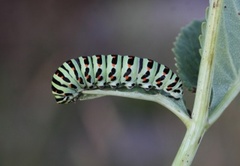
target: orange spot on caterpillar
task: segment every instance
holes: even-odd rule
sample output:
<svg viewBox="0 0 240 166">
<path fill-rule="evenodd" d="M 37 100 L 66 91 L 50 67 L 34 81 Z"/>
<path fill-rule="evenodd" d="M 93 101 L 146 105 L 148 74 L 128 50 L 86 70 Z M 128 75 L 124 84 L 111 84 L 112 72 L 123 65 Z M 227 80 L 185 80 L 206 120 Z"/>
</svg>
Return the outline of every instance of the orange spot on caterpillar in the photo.
<svg viewBox="0 0 240 166">
<path fill-rule="evenodd" d="M 113 76 L 109 77 L 111 80 L 116 76 L 112 75 Z"/>
<path fill-rule="evenodd" d="M 172 90 L 172 87 L 167 87 L 167 90 Z"/>
<path fill-rule="evenodd" d="M 146 78 L 141 79 L 144 81 L 145 81 L 148 79 Z"/>
</svg>

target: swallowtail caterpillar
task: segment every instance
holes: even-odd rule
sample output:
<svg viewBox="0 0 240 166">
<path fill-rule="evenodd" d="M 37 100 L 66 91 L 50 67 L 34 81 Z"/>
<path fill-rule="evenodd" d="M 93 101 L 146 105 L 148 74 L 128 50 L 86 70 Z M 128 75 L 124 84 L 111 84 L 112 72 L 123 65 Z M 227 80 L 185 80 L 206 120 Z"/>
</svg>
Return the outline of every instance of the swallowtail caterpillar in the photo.
<svg viewBox="0 0 240 166">
<path fill-rule="evenodd" d="M 182 82 L 176 74 L 166 66 L 150 59 L 146 58 L 140 58 L 135 56 L 125 55 L 124 56 L 118 55 L 94 55 L 92 56 L 83 56 L 73 59 L 68 60 L 61 65 L 54 74 L 52 78 L 52 92 L 55 97 L 57 103 L 61 104 L 65 104 L 69 103 L 74 102 L 82 95 L 82 90 L 111 88 L 116 89 L 123 87 L 126 87 L 127 89 L 131 89 L 135 87 L 139 87 L 144 89 L 148 91 L 151 90 L 163 91 L 166 92 L 167 96 L 176 99 L 176 100 L 182 98 L 183 92 L 182 86 Z"/>
</svg>

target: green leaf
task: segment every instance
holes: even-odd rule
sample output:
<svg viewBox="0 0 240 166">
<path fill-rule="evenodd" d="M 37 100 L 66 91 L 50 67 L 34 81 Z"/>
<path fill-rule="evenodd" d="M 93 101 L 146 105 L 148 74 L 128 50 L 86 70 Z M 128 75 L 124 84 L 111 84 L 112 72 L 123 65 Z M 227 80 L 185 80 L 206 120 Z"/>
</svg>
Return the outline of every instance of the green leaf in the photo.
<svg viewBox="0 0 240 166">
<path fill-rule="evenodd" d="M 225 0 L 222 6 L 221 5 L 222 14 L 219 21 L 219 25 L 216 41 L 214 67 L 213 72 L 212 97 L 212 101 L 210 107 L 210 123 L 213 123 L 221 114 L 224 110 L 239 92 L 240 90 L 240 48 L 239 44 L 240 44 L 240 0 Z"/>
<path fill-rule="evenodd" d="M 173 51 L 174 52 L 178 70 L 179 76 L 182 80 L 185 87 L 186 87 L 191 91 L 195 92 L 197 84 L 197 80 L 199 71 L 199 66 L 201 58 L 199 51 L 200 47 L 199 37 L 201 33 L 201 26 L 203 21 L 194 21 L 182 29 L 175 41 Z"/>
</svg>

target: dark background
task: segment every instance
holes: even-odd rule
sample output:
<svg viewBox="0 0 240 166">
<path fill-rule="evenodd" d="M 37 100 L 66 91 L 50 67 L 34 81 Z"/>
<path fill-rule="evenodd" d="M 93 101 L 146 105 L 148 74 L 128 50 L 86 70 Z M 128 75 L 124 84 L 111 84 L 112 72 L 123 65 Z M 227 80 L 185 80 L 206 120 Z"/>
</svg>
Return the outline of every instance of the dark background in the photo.
<svg viewBox="0 0 240 166">
<path fill-rule="evenodd" d="M 44 0 L 38 1 L 29 0 L 21 1 L 1 1 L 0 10 L 1 25 L 0 30 L 0 85 L 1 89 L 0 102 L 0 166 L 48 166 L 52 165 L 65 166 L 121 166 L 125 165 L 138 166 L 148 166 L 171 165 L 185 132 L 185 127 L 172 113 L 161 106 L 154 103 L 137 100 L 115 97 L 107 97 L 66 105 L 57 105 L 52 95 L 50 86 L 51 78 L 57 67 L 66 60 L 83 55 L 102 54 L 130 54 L 141 57 L 148 57 L 166 65 L 176 71 L 174 57 L 171 49 L 176 36 L 182 27 L 194 19 L 203 19 L 208 2 L 200 0 L 171 0 L 161 1 L 154 0 L 144 1 L 114 0 L 99 1 L 95 0 L 83 1 Z M 240 146 L 239 95 L 223 115 L 205 135 L 193 164 L 197 166 L 204 165 L 218 166 L 233 165 L 240 165 Z M 188 106 L 191 110 L 194 96 L 185 91 L 185 97 Z"/>
</svg>

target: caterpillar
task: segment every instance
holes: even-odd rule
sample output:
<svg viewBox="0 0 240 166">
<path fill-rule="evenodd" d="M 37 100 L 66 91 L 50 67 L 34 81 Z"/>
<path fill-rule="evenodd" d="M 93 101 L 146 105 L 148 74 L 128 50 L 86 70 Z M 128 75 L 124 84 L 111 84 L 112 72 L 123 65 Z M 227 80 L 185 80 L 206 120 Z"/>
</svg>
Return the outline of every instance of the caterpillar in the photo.
<svg viewBox="0 0 240 166">
<path fill-rule="evenodd" d="M 183 92 L 182 86 L 182 82 L 178 76 L 171 70 L 166 66 L 150 59 L 146 58 L 140 58 L 135 56 L 127 55 L 114 55 L 101 55 L 85 56 L 81 56 L 75 59 L 71 59 L 63 63 L 57 70 L 53 75 L 52 80 L 52 92 L 55 97 L 57 103 L 61 104 L 65 104 L 74 102 L 83 94 L 81 93 L 83 90 L 94 89 L 102 89 L 108 87 L 115 89 L 122 87 L 126 87 L 127 89 L 131 89 L 134 87 L 139 87 L 144 89 L 148 91 L 152 89 L 159 91 L 163 90 L 168 96 L 177 100 L 182 98 Z"/>
</svg>

